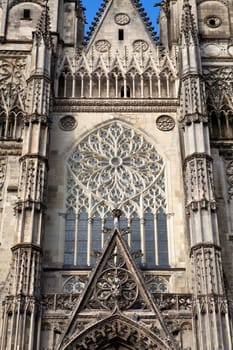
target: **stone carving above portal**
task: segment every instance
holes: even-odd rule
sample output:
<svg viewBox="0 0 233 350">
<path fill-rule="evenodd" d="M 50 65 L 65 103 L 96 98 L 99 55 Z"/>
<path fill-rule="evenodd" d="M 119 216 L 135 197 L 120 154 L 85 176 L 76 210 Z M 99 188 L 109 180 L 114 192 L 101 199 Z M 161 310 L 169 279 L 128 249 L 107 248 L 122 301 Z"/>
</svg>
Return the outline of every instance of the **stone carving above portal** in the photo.
<svg viewBox="0 0 233 350">
<path fill-rule="evenodd" d="M 173 118 L 171 116 L 167 115 L 160 115 L 156 120 L 156 124 L 158 129 L 162 131 L 171 131 L 175 126 L 175 122 Z"/>
<path fill-rule="evenodd" d="M 123 13 L 119 13 L 115 16 L 115 20 L 116 24 L 121 25 L 125 25 L 129 23 L 130 22 L 130 18 L 127 14 Z"/>
<path fill-rule="evenodd" d="M 104 309 L 112 311 L 116 309 L 121 310 L 136 309 L 139 307 L 143 307 L 143 309 L 147 309 L 148 307 L 145 302 L 141 297 L 135 277 L 128 269 L 124 256 L 121 253 L 119 247 L 115 247 L 108 259 L 106 265 L 96 281 L 92 296 L 87 304 L 87 309 Z"/>
<path fill-rule="evenodd" d="M 133 305 L 136 300 L 138 293 L 138 288 L 135 282 L 133 277 L 130 272 L 124 269 L 118 269 L 110 269 L 103 272 L 98 281 L 96 288 L 96 295 L 98 300 L 104 308 L 112 310 L 117 306 L 120 309 L 129 309 Z"/>
<path fill-rule="evenodd" d="M 111 344 L 113 339 L 122 339 L 123 343 L 127 345 L 136 350 L 148 349 L 153 350 L 164 350 L 170 348 L 169 346 L 173 345 L 168 337 L 161 336 L 162 331 L 158 332 L 160 331 L 156 328 L 155 334 L 152 330 L 147 329 L 143 324 L 138 325 L 134 322 L 124 317 L 119 317 L 114 315 L 110 318 L 102 321 L 83 332 L 77 338 L 72 341 L 68 338 L 64 340 L 64 344 L 68 343 L 67 350 L 78 349 L 76 350 L 94 349 L 97 343 L 101 348 L 105 347 L 108 343 Z M 59 350 L 61 349 L 59 346 Z"/>
</svg>

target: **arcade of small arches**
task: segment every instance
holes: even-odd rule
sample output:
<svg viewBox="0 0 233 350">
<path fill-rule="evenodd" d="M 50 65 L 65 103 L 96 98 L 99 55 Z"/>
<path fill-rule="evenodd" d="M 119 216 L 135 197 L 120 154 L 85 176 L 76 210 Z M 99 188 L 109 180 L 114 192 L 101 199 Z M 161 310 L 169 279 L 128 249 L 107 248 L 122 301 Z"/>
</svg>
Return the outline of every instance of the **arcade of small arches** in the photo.
<svg viewBox="0 0 233 350">
<path fill-rule="evenodd" d="M 57 76 L 55 92 L 58 97 L 71 98 L 176 98 L 178 91 L 178 78 L 176 70 L 170 59 L 165 54 L 161 54 L 157 49 L 156 53 L 149 52 L 140 54 L 136 52 L 129 57 L 127 53 L 123 56 L 117 53 L 112 57 L 106 53 L 96 54 L 95 52 L 86 54 L 82 52 L 82 57 L 67 57 L 61 64 Z"/>
<path fill-rule="evenodd" d="M 59 78 L 59 84 L 58 97 L 73 98 L 154 98 L 152 97 L 162 98 L 175 97 L 175 91 L 174 87 L 175 81 L 174 77 L 167 71 L 163 71 L 159 76 L 155 74 L 151 68 L 140 74 L 134 69 L 132 69 L 125 74 L 124 74 L 117 69 L 115 69 L 108 73 L 106 73 L 100 69 L 98 69 L 90 74 L 85 70 L 81 70 L 74 74 L 67 70 L 64 71 Z"/>
<path fill-rule="evenodd" d="M 12 110 L 9 113 L 3 110 L 0 113 L 0 139 L 4 139 L 21 140 L 22 138 L 22 134 L 24 122 L 24 113 L 20 110 L 16 108 Z"/>
</svg>

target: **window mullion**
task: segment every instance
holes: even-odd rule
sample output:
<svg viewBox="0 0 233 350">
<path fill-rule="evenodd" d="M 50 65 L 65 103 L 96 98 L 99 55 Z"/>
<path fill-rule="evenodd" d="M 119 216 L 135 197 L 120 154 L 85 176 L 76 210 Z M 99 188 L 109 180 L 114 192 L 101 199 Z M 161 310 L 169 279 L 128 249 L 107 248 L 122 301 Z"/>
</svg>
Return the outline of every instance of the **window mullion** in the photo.
<svg viewBox="0 0 233 350">
<path fill-rule="evenodd" d="M 90 214 L 88 214 L 88 222 L 87 239 L 87 265 L 90 266 L 91 266 L 91 235 L 92 221 L 92 217 L 91 219 Z"/>
<path fill-rule="evenodd" d="M 154 214 L 154 234 L 155 250 L 155 264 L 156 266 L 160 264 L 159 263 L 158 256 L 159 258 L 158 249 L 158 238 L 157 223 L 157 214 Z"/>
<path fill-rule="evenodd" d="M 145 265 L 146 263 L 146 255 L 145 238 L 145 222 L 144 217 L 141 217 L 140 220 L 140 229 L 141 245 L 141 250 L 143 255 L 142 256 L 142 265 Z"/>
<path fill-rule="evenodd" d="M 76 213 L 75 214 L 75 235 L 74 239 L 75 237 L 74 244 L 74 264 L 76 267 L 77 263 L 78 249 L 78 224 L 79 216 L 78 212 Z"/>
</svg>

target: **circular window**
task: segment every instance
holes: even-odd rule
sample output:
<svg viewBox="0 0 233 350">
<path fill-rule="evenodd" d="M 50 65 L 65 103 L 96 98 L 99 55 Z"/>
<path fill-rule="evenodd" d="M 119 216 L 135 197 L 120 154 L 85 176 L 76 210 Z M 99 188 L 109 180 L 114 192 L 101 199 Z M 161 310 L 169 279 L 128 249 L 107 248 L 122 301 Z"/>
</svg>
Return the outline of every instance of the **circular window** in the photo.
<svg viewBox="0 0 233 350">
<path fill-rule="evenodd" d="M 65 116 L 60 119 L 60 128 L 66 131 L 70 131 L 74 129 L 77 125 L 77 121 L 76 120 L 73 116 L 69 115 Z"/>
<path fill-rule="evenodd" d="M 219 27 L 222 23 L 221 19 L 219 17 L 215 16 L 210 16 L 206 18 L 206 22 L 207 26 L 211 28 L 215 28 Z"/>
<path fill-rule="evenodd" d="M 149 46 L 147 42 L 143 40 L 139 39 L 139 40 L 134 41 L 133 46 L 134 51 L 139 52 L 143 51 L 144 52 L 148 50 Z"/>
<path fill-rule="evenodd" d="M 97 51 L 102 52 L 106 52 L 110 49 L 111 45 L 109 42 L 110 41 L 104 40 L 99 40 L 95 43 L 95 47 Z"/>
<path fill-rule="evenodd" d="M 130 22 L 130 18 L 127 14 L 123 13 L 118 13 L 115 17 L 115 22 L 119 25 L 125 25 L 129 23 Z"/>
<path fill-rule="evenodd" d="M 162 115 L 158 117 L 156 121 L 157 128 L 162 131 L 168 131 L 172 130 L 175 126 L 175 122 L 173 118 L 171 116 L 167 115 Z"/>
</svg>

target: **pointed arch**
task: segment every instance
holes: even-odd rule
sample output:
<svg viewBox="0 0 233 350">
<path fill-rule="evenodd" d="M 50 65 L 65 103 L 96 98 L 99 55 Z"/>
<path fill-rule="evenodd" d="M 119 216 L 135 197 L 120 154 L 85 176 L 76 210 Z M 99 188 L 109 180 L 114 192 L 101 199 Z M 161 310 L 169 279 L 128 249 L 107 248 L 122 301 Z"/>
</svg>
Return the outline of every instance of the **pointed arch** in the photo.
<svg viewBox="0 0 233 350">
<path fill-rule="evenodd" d="M 148 329 L 141 323 L 136 322 L 122 315 L 115 314 L 101 321 L 82 332 L 71 340 L 64 346 L 57 348 L 60 350 L 83 350 L 87 349 L 99 350 L 106 349 L 107 345 L 121 344 L 128 349 L 141 350 L 139 349 L 145 348 L 153 350 L 167 350 L 171 349 L 166 343 L 155 334 Z"/>
<path fill-rule="evenodd" d="M 67 191 L 66 206 L 67 210 L 65 244 L 65 265 L 73 265 L 85 268 L 92 266 L 95 262 L 94 254 L 102 249 L 107 238 L 103 233 L 103 227 L 109 226 L 109 220 L 112 210 L 116 207 L 122 210 L 123 214 L 120 227 L 133 225 L 134 231 L 128 240 L 129 244 L 138 248 L 144 254 L 139 262 L 147 268 L 152 268 L 158 265 L 168 266 L 168 249 L 163 248 L 167 241 L 166 211 L 167 205 L 165 187 L 165 163 L 153 144 L 143 133 L 123 122 L 116 120 L 103 124 L 80 139 L 73 149 L 67 160 Z M 159 250 L 160 242 L 158 238 L 160 234 L 160 229 L 164 231 L 161 246 L 166 257 L 161 259 Z M 158 223 L 161 218 L 158 214 L 159 210 L 163 210 L 163 225 Z"/>
</svg>

